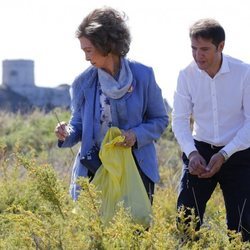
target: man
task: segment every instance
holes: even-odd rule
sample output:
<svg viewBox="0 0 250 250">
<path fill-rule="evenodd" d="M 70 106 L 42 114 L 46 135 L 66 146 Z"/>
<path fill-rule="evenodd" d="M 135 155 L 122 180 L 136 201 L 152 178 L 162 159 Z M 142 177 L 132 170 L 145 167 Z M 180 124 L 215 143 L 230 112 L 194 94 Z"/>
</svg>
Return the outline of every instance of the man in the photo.
<svg viewBox="0 0 250 250">
<path fill-rule="evenodd" d="M 206 205 L 218 182 L 223 193 L 227 215 L 227 225 L 229 230 L 241 231 L 244 242 L 250 240 L 250 188 L 249 184 L 250 176 L 250 66 L 222 53 L 225 41 L 225 33 L 223 27 L 214 19 L 203 19 L 194 23 L 190 29 L 191 47 L 194 61 L 180 72 L 174 99 L 172 128 L 183 152 L 183 159 L 184 165 L 177 205 L 178 209 L 184 207 L 187 217 L 190 212 L 189 208 L 194 208 L 195 213 L 199 220 L 197 230 L 201 226 Z M 192 117 L 194 122 L 192 133 L 190 121 Z"/>
</svg>

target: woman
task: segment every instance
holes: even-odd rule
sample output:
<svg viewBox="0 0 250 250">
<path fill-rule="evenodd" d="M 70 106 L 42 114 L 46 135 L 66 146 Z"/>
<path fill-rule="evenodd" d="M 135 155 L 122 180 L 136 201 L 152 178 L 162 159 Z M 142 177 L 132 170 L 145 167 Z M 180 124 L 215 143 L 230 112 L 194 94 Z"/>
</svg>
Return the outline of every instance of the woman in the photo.
<svg viewBox="0 0 250 250">
<path fill-rule="evenodd" d="M 73 199 L 77 199 L 79 188 L 76 184 L 76 179 L 80 176 L 91 176 L 87 168 L 80 163 L 80 159 L 94 146 L 100 147 L 102 141 L 108 129 L 112 126 L 118 127 L 122 132 L 125 137 L 125 141 L 116 146 L 128 147 L 132 147 L 132 152 L 143 182 L 151 201 L 154 190 L 154 183 L 159 180 L 156 151 L 155 152 L 154 141 L 158 139 L 164 131 L 168 123 L 168 118 L 162 97 L 161 90 L 155 81 L 153 70 L 148 67 L 136 62 L 130 61 L 125 57 L 129 50 L 131 38 L 130 33 L 125 21 L 125 16 L 120 13 L 116 10 L 109 7 L 104 7 L 95 10 L 85 17 L 77 30 L 76 35 L 80 42 L 81 48 L 85 55 L 86 60 L 90 62 L 91 66 L 76 78 L 71 87 L 72 115 L 68 127 L 65 122 L 57 125 L 55 132 L 59 140 L 59 147 L 71 147 L 81 140 L 81 146 L 80 151 L 75 161 L 72 172 L 71 192 Z M 69 133 L 67 127 L 72 128 Z"/>
</svg>

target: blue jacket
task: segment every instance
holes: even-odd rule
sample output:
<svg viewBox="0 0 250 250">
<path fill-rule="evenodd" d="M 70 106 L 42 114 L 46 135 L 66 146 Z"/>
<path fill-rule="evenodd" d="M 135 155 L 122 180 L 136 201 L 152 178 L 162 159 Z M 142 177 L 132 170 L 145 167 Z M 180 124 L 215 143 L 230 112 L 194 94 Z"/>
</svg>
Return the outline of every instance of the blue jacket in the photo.
<svg viewBox="0 0 250 250">
<path fill-rule="evenodd" d="M 157 157 L 154 142 L 161 136 L 168 124 L 168 117 L 161 91 L 155 80 L 154 74 L 152 69 L 137 62 L 129 61 L 129 65 L 133 75 L 132 90 L 127 92 L 121 99 L 110 99 L 111 106 L 112 124 L 120 129 L 126 130 L 130 129 L 136 134 L 137 144 L 132 150 L 141 169 L 153 182 L 159 181 L 159 177 Z M 95 97 L 97 83 L 98 79 L 97 74 L 97 69 L 91 66 L 76 78 L 71 87 L 72 115 L 70 123 L 74 130 L 70 135 L 63 143 L 59 144 L 59 147 L 71 147 L 81 141 L 81 147 L 79 153 L 76 157 L 72 171 L 71 192 L 72 197 L 76 199 L 78 186 L 75 183 L 78 176 L 87 176 L 87 170 L 79 161 L 82 156 L 86 154 L 88 150 L 92 147 L 93 137 L 97 137 L 100 130 L 100 104 L 99 95 Z"/>
</svg>

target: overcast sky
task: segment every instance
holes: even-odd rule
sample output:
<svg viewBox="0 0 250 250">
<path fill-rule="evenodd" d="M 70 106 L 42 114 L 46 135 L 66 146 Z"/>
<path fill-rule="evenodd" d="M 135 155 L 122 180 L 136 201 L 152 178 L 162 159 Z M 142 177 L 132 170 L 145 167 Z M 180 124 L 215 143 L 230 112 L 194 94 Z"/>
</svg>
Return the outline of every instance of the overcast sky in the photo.
<svg viewBox="0 0 250 250">
<path fill-rule="evenodd" d="M 153 67 L 155 72 L 157 82 L 163 90 L 163 94 L 171 104 L 174 89 L 179 70 L 192 60 L 188 30 L 189 26 L 199 18 L 210 17 L 217 19 L 223 26 L 226 32 L 226 43 L 224 52 L 250 63 L 250 16 L 249 12 L 250 6 L 250 0 L 211 0 L 207 1 L 197 0 L 155 0 L 151 1 L 145 0 L 109 0 L 105 1 L 100 0 L 0 0 L 0 60 L 11 59 L 32 59 L 35 63 L 35 81 L 37 86 L 47 86 L 54 87 L 63 83 L 71 84 L 75 76 L 90 65 L 84 61 L 84 55 L 80 48 L 79 42 L 74 36 L 75 30 L 84 17 L 94 8 L 106 5 L 122 10 L 128 15 L 132 38 L 131 48 L 128 57 Z"/>
</svg>

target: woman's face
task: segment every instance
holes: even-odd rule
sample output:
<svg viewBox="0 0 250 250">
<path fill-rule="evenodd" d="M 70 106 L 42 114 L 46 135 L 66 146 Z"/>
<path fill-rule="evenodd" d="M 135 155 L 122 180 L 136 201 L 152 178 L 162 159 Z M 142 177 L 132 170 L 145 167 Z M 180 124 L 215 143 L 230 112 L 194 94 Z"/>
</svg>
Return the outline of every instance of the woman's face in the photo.
<svg viewBox="0 0 250 250">
<path fill-rule="evenodd" d="M 105 69 L 108 65 L 108 56 L 103 56 L 96 48 L 91 42 L 90 40 L 84 37 L 79 37 L 81 48 L 84 52 L 86 61 L 89 61 L 94 67 Z"/>
</svg>

